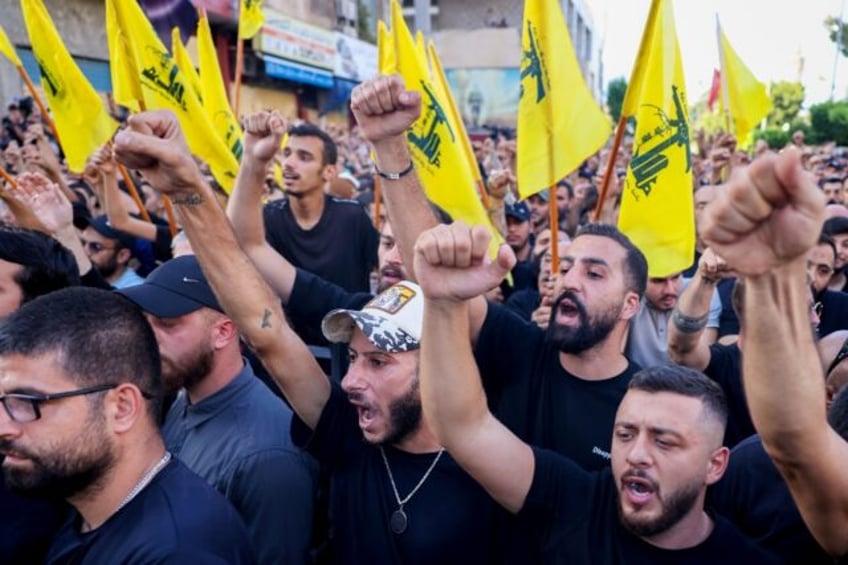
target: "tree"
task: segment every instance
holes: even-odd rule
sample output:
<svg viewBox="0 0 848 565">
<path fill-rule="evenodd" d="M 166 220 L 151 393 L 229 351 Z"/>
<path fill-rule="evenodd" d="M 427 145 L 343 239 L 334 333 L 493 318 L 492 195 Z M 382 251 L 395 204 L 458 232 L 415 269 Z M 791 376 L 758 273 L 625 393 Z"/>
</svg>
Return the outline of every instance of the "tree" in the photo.
<svg viewBox="0 0 848 565">
<path fill-rule="evenodd" d="M 819 144 L 832 141 L 839 145 L 848 145 L 848 101 L 841 101 L 837 102 L 826 102 L 811 106 L 810 111 L 811 134 L 808 138 L 809 142 Z"/>
<path fill-rule="evenodd" d="M 773 108 L 768 117 L 768 124 L 779 128 L 788 123 L 792 122 L 797 116 L 802 106 L 805 95 L 804 86 L 799 82 L 785 81 L 771 82 L 770 93 Z"/>
<path fill-rule="evenodd" d="M 848 57 L 848 23 L 832 16 L 828 16 L 825 20 L 825 27 L 828 29 L 830 41 L 840 44 L 840 50 L 843 56 Z"/>
<path fill-rule="evenodd" d="M 616 123 L 619 120 L 621 113 L 623 103 L 627 88 L 627 82 L 623 77 L 619 77 L 612 80 L 608 83 L 606 103 L 612 118 Z"/>
</svg>

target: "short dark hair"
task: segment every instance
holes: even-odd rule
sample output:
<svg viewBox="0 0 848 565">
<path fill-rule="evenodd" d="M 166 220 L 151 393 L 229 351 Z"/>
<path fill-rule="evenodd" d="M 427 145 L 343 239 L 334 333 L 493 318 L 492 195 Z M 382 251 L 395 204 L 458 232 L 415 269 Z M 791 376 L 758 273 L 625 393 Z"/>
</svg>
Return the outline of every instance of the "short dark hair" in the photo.
<svg viewBox="0 0 848 565">
<path fill-rule="evenodd" d="M 827 417 L 830 425 L 844 440 L 848 441 L 848 387 L 843 387 L 837 394 L 831 404 Z"/>
<path fill-rule="evenodd" d="M 56 240 L 45 234 L 31 229 L 4 226 L 0 228 L 0 259 L 23 267 L 13 278 L 22 291 L 22 304 L 35 298 L 60 289 L 81 284 L 78 266 L 72 253 Z"/>
<path fill-rule="evenodd" d="M 293 126 L 289 129 L 288 134 L 291 137 L 317 137 L 322 141 L 323 145 L 322 165 L 336 165 L 338 156 L 337 147 L 335 142 L 330 135 L 320 128 L 313 124 L 308 123 L 304 123 L 299 125 Z"/>
<path fill-rule="evenodd" d="M 131 383 L 153 398 L 147 399 L 148 412 L 154 422 L 158 422 L 162 399 L 161 364 L 158 346 L 153 331 L 140 309 L 124 297 L 109 291 L 84 287 L 61 289 L 30 302 L 0 321 L 0 356 L 16 355 L 29 356 L 56 353 L 59 365 L 69 378 L 82 387 L 111 383 Z"/>
<path fill-rule="evenodd" d="M 848 218 L 839 216 L 825 220 L 822 230 L 822 232 L 827 235 L 832 237 L 836 235 L 840 235 L 848 233 Z"/>
<path fill-rule="evenodd" d="M 574 239 L 587 235 L 606 237 L 618 243 L 626 252 L 625 263 L 625 283 L 628 289 L 637 293 L 640 298 L 644 295 L 647 284 L 648 274 L 648 268 L 647 261 L 643 253 L 616 227 L 610 224 L 596 223 L 589 223 L 583 225 L 578 231 Z"/>
<path fill-rule="evenodd" d="M 833 175 L 819 179 L 818 186 L 821 188 L 823 188 L 825 184 L 830 184 L 837 183 L 842 184 L 844 180 L 841 176 Z"/>
<path fill-rule="evenodd" d="M 724 429 L 727 423 L 728 415 L 728 408 L 725 395 L 720 386 L 699 371 L 677 365 L 665 364 L 640 370 L 633 376 L 628 386 L 628 390 L 637 390 L 650 393 L 669 392 L 699 399 L 707 411 L 713 414 Z"/>
<path fill-rule="evenodd" d="M 822 232 L 819 237 L 816 245 L 826 245 L 830 247 L 833 252 L 834 260 L 837 255 L 837 250 L 835 242 L 833 238 L 826 233 Z"/>
</svg>

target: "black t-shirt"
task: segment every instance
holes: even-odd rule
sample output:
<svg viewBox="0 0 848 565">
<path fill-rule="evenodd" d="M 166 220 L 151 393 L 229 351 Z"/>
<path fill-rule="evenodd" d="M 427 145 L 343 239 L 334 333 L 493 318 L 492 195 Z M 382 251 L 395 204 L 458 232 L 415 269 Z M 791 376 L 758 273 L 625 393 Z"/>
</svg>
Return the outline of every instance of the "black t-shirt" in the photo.
<svg viewBox="0 0 848 565">
<path fill-rule="evenodd" d="M 528 444 L 555 451 L 568 457 L 587 470 L 601 469 L 608 466 L 615 414 L 632 376 L 640 368 L 631 361 L 624 372 L 611 378 L 598 381 L 585 380 L 569 374 L 560 363 L 558 349 L 546 342 L 543 331 L 536 325 L 522 320 L 512 312 L 490 302 L 487 316 L 479 335 L 475 350 L 475 355 L 491 410 L 501 422 Z"/>
<path fill-rule="evenodd" d="M 292 422 L 292 436 L 296 444 L 303 446 L 332 472 L 330 510 L 335 562 L 342 564 L 451 564 L 488 563 L 492 561 L 494 503 L 480 486 L 445 452 L 425 482 L 404 507 L 408 520 L 407 530 L 399 535 L 391 531 L 389 521 L 391 515 L 398 507 L 386 469 L 378 448 L 365 442 L 357 423 L 357 412 L 335 384 L 314 433 L 296 418 Z M 383 446 L 400 496 L 404 498 L 412 491 L 434 461 L 435 453 L 419 454 L 406 453 L 389 446 Z"/>
<path fill-rule="evenodd" d="M 728 279 L 721 279 L 716 286 L 719 296 L 721 304 L 721 313 L 719 319 L 718 337 L 723 337 L 729 335 L 738 335 L 740 330 L 740 325 L 738 317 L 732 305 L 732 291 L 735 285 L 736 278 L 730 278 Z"/>
<path fill-rule="evenodd" d="M 57 535 L 49 552 L 47 562 L 58 564 L 102 564 L 106 563 L 137 564 L 166 563 L 199 565 L 238 564 L 255 562 L 245 525 L 235 510 L 225 498 L 176 459 L 172 459 L 140 493 L 99 527 L 87 533 L 80 533 L 81 517 L 75 510 Z"/>
<path fill-rule="evenodd" d="M 321 323 L 326 314 L 335 309 L 340 308 L 358 310 L 373 298 L 372 294 L 364 292 L 350 292 L 333 283 L 303 269 L 297 269 L 295 280 L 289 300 L 285 308 L 290 324 L 306 343 L 315 344 L 325 344 L 329 349 L 331 356 L 331 364 L 328 371 L 336 382 L 340 382 L 348 367 L 347 344 L 328 344 L 321 333 Z"/>
<path fill-rule="evenodd" d="M 766 564 L 777 562 L 771 556 L 742 535 L 726 519 L 713 515 L 715 526 L 708 538 L 696 547 L 679 550 L 665 550 L 652 545 L 632 534 L 621 525 L 618 514 L 618 494 L 610 468 L 592 473 L 583 470 L 567 458 L 555 453 L 534 448 L 535 466 L 533 481 L 524 505 L 516 518 L 536 534 L 536 540 L 543 553 L 538 563 L 575 564 L 661 564 L 712 565 L 725 563 Z"/>
<path fill-rule="evenodd" d="M 37 563 L 43 562 L 51 540 L 62 524 L 70 508 L 64 503 L 20 496 L 12 493 L 5 485 L 3 474 L 0 472 L 0 562 L 11 565 Z M 0 464 L 4 460 L 0 455 Z"/>
<path fill-rule="evenodd" d="M 271 246 L 293 265 L 307 270 L 352 292 L 366 292 L 370 290 L 370 274 L 377 261 L 378 234 L 367 215 L 362 205 L 355 201 L 338 199 L 325 195 L 325 207 L 321 218 L 311 229 L 305 230 L 297 224 L 287 200 L 274 201 L 265 206 L 263 213 L 267 240 Z"/>
<path fill-rule="evenodd" d="M 778 470 L 765 451 L 759 436 L 755 435 L 744 440 L 733 449 L 727 469 L 722 479 L 708 490 L 708 502 L 718 512 L 729 519 L 747 536 L 788 564 L 808 565 L 829 564 L 833 562 L 815 541 L 805 525 L 788 489 Z"/>
<path fill-rule="evenodd" d="M 518 290 L 510 295 L 508 299 L 504 302 L 504 306 L 517 314 L 524 320 L 531 321 L 533 312 L 538 308 L 541 302 L 541 296 L 539 292 L 536 288 L 527 288 L 522 290 Z"/>
<path fill-rule="evenodd" d="M 741 351 L 736 343 L 728 345 L 715 343 L 710 345 L 710 360 L 708 365 L 703 371 L 706 376 L 721 386 L 726 398 L 728 406 L 728 421 L 723 444 L 732 448 L 744 439 L 756 433 L 747 404 L 742 379 L 742 366 Z"/>
<path fill-rule="evenodd" d="M 826 289 L 816 297 L 822 303 L 822 312 L 818 329 L 818 335 L 822 337 L 839 330 L 848 329 L 848 293 Z"/>
</svg>

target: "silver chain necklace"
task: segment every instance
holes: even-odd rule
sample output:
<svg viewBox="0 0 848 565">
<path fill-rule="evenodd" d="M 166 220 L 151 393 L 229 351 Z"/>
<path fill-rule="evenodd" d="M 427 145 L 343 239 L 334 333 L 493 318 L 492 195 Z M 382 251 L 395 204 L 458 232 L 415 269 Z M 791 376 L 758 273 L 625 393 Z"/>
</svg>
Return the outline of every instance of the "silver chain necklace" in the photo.
<svg viewBox="0 0 848 565">
<path fill-rule="evenodd" d="M 113 515 L 117 513 L 142 491 L 168 463 L 171 458 L 171 453 L 166 451 L 163 457 L 148 471 L 142 476 L 140 480 L 136 483 L 113 513 Z M 91 530 L 90 526 L 84 521 L 80 530 L 84 533 Z"/>
<path fill-rule="evenodd" d="M 444 448 L 440 448 L 436 456 L 430 466 L 417 484 L 405 498 L 401 499 L 390 467 L 386 456 L 383 447 L 379 445 L 379 450 L 386 468 L 387 472 L 398 507 L 392 514 L 390 518 L 390 528 L 394 533 L 399 535 L 405 532 L 407 528 L 408 520 L 407 516 L 403 508 L 422 486 L 431 474 L 444 452 Z"/>
</svg>

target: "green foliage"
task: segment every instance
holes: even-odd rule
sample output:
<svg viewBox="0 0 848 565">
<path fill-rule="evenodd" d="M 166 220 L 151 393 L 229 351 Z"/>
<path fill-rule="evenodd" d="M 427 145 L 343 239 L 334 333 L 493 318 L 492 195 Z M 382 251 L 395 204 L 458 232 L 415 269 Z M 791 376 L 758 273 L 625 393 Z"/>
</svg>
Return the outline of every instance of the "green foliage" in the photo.
<svg viewBox="0 0 848 565">
<path fill-rule="evenodd" d="M 691 129 L 694 133 L 702 130 L 709 136 L 725 131 L 726 127 L 724 115 L 719 111 L 717 103 L 712 112 L 710 112 L 707 106 L 707 94 L 705 93 L 689 110 Z"/>
<path fill-rule="evenodd" d="M 369 7 L 361 0 L 359 0 L 357 4 L 357 33 L 360 40 L 375 44 L 377 41 L 374 31 L 371 29 L 370 22 L 371 17 Z"/>
<path fill-rule="evenodd" d="M 835 43 L 840 43 L 840 50 L 843 56 L 848 57 L 848 23 L 832 16 L 828 16 L 825 20 L 824 24 L 828 31 L 830 40 Z"/>
<path fill-rule="evenodd" d="M 780 150 L 790 142 L 790 132 L 774 127 L 768 127 L 763 130 L 758 130 L 754 132 L 754 140 L 764 139 L 772 150 Z"/>
<path fill-rule="evenodd" d="M 771 99 L 773 108 L 767 119 L 768 125 L 779 128 L 793 121 L 797 116 L 801 109 L 805 95 L 804 87 L 800 82 L 786 81 L 780 81 L 771 83 L 769 95 Z"/>
<path fill-rule="evenodd" d="M 839 101 L 835 102 L 825 102 L 810 107 L 810 119 L 811 129 L 808 139 L 809 143 L 818 144 L 835 141 L 837 145 L 848 145 L 848 101 Z"/>
<path fill-rule="evenodd" d="M 627 88 L 627 82 L 623 76 L 610 81 L 607 88 L 607 106 L 614 122 L 618 122 Z"/>
</svg>

